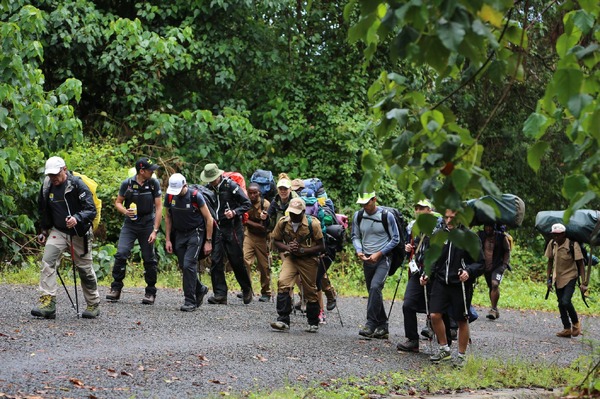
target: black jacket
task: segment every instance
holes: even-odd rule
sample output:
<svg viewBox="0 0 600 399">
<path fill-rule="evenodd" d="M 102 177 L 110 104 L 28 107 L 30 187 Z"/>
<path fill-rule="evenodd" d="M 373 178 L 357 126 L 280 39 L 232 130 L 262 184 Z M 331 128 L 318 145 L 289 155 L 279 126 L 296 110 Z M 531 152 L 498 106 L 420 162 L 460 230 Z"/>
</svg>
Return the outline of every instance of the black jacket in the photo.
<svg viewBox="0 0 600 399">
<path fill-rule="evenodd" d="M 209 184 L 205 186 L 215 193 L 216 199 L 215 197 L 216 203 L 214 209 L 217 215 L 217 221 L 220 226 L 226 226 L 236 224 L 242 220 L 242 216 L 250 209 L 252 205 L 250 200 L 238 184 L 233 180 L 227 177 L 223 177 L 223 181 L 216 187 Z M 224 214 L 227 209 L 230 209 L 236 213 L 235 217 L 231 219 L 227 219 Z"/>
<path fill-rule="evenodd" d="M 87 186 L 80 177 L 74 176 L 69 172 L 67 172 L 67 178 L 65 190 L 65 201 L 72 216 L 76 218 L 77 224 L 75 228 L 71 229 L 70 233 L 83 237 L 88 232 L 97 213 L 92 194 Z M 44 181 L 40 190 L 38 202 L 39 210 L 41 217 L 41 226 L 42 230 L 48 230 L 54 226 L 52 218 L 52 213 L 48 206 L 48 202 L 51 183 L 49 178 L 45 177 Z"/>
<path fill-rule="evenodd" d="M 435 263 L 432 271 L 435 278 L 447 285 L 460 284 L 458 273 L 460 269 L 465 269 L 469 275 L 469 283 L 474 282 L 477 277 L 483 274 L 484 268 L 483 257 L 483 253 L 480 247 L 478 259 L 474 260 L 467 251 L 458 247 L 449 241 L 443 246 L 442 255 Z"/>
</svg>

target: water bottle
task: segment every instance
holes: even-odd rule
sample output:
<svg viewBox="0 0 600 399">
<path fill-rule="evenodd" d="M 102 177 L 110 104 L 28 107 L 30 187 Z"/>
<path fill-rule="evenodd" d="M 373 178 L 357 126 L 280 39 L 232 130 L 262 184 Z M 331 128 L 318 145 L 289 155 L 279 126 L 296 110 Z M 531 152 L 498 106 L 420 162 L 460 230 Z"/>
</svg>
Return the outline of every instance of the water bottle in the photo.
<svg viewBox="0 0 600 399">
<path fill-rule="evenodd" d="M 129 209 L 134 211 L 134 215 L 130 219 L 134 221 L 138 219 L 137 210 L 137 205 L 133 202 L 129 205 Z"/>
</svg>

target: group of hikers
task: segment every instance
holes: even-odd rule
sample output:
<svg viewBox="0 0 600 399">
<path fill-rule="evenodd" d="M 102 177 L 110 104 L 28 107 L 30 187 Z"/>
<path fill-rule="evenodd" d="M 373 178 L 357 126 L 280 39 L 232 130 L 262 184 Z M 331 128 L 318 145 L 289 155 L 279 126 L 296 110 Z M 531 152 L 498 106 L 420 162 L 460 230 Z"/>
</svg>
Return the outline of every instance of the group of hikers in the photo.
<svg viewBox="0 0 600 399">
<path fill-rule="evenodd" d="M 274 197 L 266 199 L 260 184 L 251 182 L 246 189 L 213 163 L 206 164 L 200 176 L 201 184 L 190 184 L 181 173 L 170 175 L 165 197 L 154 173 L 159 166 L 146 157 L 135 162 L 135 174 L 121 183 L 114 207 L 124 216 L 112 273 L 113 282 L 105 300 L 116 302 L 122 298 L 127 263 L 136 240 L 140 247 L 146 286 L 142 304 L 153 305 L 156 299 L 157 263 L 154 246 L 164 213 L 166 251 L 176 255 L 182 274 L 184 302 L 180 310 L 188 313 L 201 306 L 210 289 L 199 280 L 198 261 L 209 257 L 213 295 L 207 299 L 208 304 L 226 305 L 228 301 L 225 262 L 226 258 L 242 291 L 238 296 L 245 305 L 253 301 L 251 272 L 254 262 L 260 275 L 260 302 L 269 302 L 274 293 L 271 288 L 271 244 L 281 259 L 281 269 L 277 280 L 276 301 L 277 320 L 269 324 L 276 331 L 289 331 L 291 322 L 290 316 L 297 307 L 304 311 L 308 324 L 304 331 L 315 333 L 324 321 L 325 311 L 337 308 L 336 292 L 327 276 L 327 270 L 341 246 L 348 221 L 345 216 L 336 214 L 334 205 L 321 186 L 313 186 L 311 181 L 290 178 L 285 173 L 279 176 Z M 382 291 L 387 278 L 399 267 L 400 259 L 408 258 L 408 278 L 402 307 L 406 340 L 397 345 L 398 351 L 419 352 L 417 313 L 427 313 L 427 322 L 420 334 L 430 339 L 436 338 L 440 349 L 429 358 L 434 363 L 452 360 L 451 341 L 458 340 L 458 352 L 453 364 L 463 366 L 469 339 L 469 323 L 478 318 L 471 304 L 474 283 L 484 274 L 491 306 L 486 316 L 491 321 L 499 318 L 500 285 L 505 271 L 510 269 L 511 236 L 500 225 L 486 224 L 478 234 L 481 244 L 478 256 L 474 257 L 448 240 L 444 245 L 440 256 L 429 270 L 425 266 L 425 256 L 430 246 L 430 235 L 413 232 L 414 220 L 406 226 L 399 222 L 392 209 L 378 205 L 376 192 L 359 193 L 356 203 L 362 208 L 353 215 L 351 240 L 357 257 L 362 263 L 368 294 L 366 320 L 358 335 L 366 338 L 389 339 L 388 318 L 384 308 Z M 51 319 L 56 318 L 57 277 L 61 279 L 57 266 L 64 251 L 69 251 L 76 266 L 87 306 L 80 316 L 95 319 L 100 313 L 97 280 L 92 264 L 91 239 L 92 223 L 97 213 L 91 190 L 82 179 L 70 172 L 63 158 L 53 156 L 45 162 L 45 178 L 40 191 L 39 202 L 41 232 L 37 240 L 46 246 L 41 263 L 39 303 L 30 311 L 33 316 Z M 566 235 L 565 225 L 553 224 L 545 254 L 548 259 L 548 288 L 555 287 L 563 328 L 557 335 L 561 337 L 579 336 L 581 324 L 571 300 L 579 277 L 585 274 L 582 251 Z M 430 201 L 423 199 L 414 206 L 415 218 L 427 213 L 437 219 L 435 231 L 469 230 L 455 220 L 456 210 L 446 209 L 443 214 L 436 213 Z M 297 287 L 302 302 L 294 303 L 294 291 Z M 580 283 L 581 292 L 588 288 Z"/>
</svg>

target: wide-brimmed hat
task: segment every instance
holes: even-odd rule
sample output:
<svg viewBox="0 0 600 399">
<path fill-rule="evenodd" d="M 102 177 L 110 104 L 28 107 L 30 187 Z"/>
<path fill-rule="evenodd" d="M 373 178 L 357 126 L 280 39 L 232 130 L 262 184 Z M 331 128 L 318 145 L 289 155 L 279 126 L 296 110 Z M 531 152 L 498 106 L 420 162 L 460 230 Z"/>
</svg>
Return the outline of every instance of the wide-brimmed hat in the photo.
<svg viewBox="0 0 600 399">
<path fill-rule="evenodd" d="M 204 169 L 201 174 L 200 179 L 205 183 L 209 183 L 214 181 L 221 176 L 224 172 L 224 171 L 218 168 L 217 164 L 213 163 L 212 163 L 205 165 Z"/>
<path fill-rule="evenodd" d="M 367 203 L 373 198 L 377 195 L 376 194 L 375 192 L 370 192 L 368 193 L 360 193 L 358 194 L 358 198 L 356 202 L 357 204 L 361 204 L 362 205 Z"/>
</svg>

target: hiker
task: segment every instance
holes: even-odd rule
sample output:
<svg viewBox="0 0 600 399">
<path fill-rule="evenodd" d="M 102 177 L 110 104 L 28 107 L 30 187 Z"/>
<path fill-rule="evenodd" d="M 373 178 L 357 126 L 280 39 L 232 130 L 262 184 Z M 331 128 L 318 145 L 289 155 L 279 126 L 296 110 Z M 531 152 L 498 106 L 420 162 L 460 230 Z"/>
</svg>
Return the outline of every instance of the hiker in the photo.
<svg viewBox="0 0 600 399">
<path fill-rule="evenodd" d="M 40 216 L 41 232 L 37 238 L 38 243 L 45 245 L 43 257 L 41 263 L 39 289 L 41 293 L 38 305 L 30 311 L 33 316 L 49 319 L 55 319 L 56 315 L 57 273 L 57 267 L 63 252 L 69 250 L 81 281 L 81 286 L 87 306 L 82 313 L 83 318 L 96 318 L 99 314 L 99 295 L 97 287 L 97 278 L 92 264 L 91 237 L 91 226 L 97 212 L 90 190 L 81 179 L 68 171 L 65 161 L 61 157 L 53 156 L 48 159 L 45 164 L 45 178 L 40 191 L 38 201 Z"/>
<path fill-rule="evenodd" d="M 208 287 L 201 282 L 198 275 L 198 260 L 201 250 L 206 257 L 212 252 L 213 219 L 203 196 L 197 189 L 191 190 L 183 174 L 175 173 L 169 179 L 169 185 L 166 191 L 164 206 L 167 211 L 165 215 L 166 239 L 166 249 L 169 254 L 175 252 L 182 275 L 184 299 L 184 304 L 180 307 L 181 311 L 190 312 L 201 306 L 204 298 L 208 292 Z"/>
<path fill-rule="evenodd" d="M 391 252 L 400 241 L 398 226 L 391 212 L 386 212 L 388 229 L 386 230 L 382 219 L 383 211 L 377 204 L 377 200 L 375 192 L 359 194 L 356 203 L 362 206 L 364 214 L 360 222 L 358 216 L 360 211 L 355 212 L 353 220 L 352 241 L 358 257 L 362 261 L 365 280 L 368 293 L 367 310 L 367 321 L 365 326 L 359 331 L 359 335 L 369 338 L 385 339 L 389 338 L 388 319 L 383 304 L 382 290 L 388 275 L 391 263 Z"/>
<path fill-rule="evenodd" d="M 332 245 L 327 245 L 327 225 L 338 224 L 335 215 L 326 214 L 324 210 L 319 204 L 313 190 L 309 188 L 303 188 L 300 193 L 300 198 L 305 202 L 306 210 L 306 214 L 312 216 L 317 217 L 321 225 L 322 232 L 324 236 L 325 253 L 321 255 L 317 275 L 316 283 L 318 291 L 317 293 L 319 301 L 320 309 L 319 316 L 320 324 L 324 324 L 326 317 L 325 308 L 322 294 L 324 293 L 327 300 L 326 310 L 330 311 L 334 310 L 337 304 L 337 297 L 335 289 L 327 275 L 327 270 L 335 258 L 336 252 Z M 300 288 L 300 292 L 302 292 L 301 281 L 297 281 Z"/>
<path fill-rule="evenodd" d="M 279 175 L 279 179 L 277 183 L 277 193 L 270 205 L 268 209 L 269 227 L 269 231 L 272 231 L 280 218 L 284 216 L 291 199 L 299 197 L 297 193 L 291 190 L 291 181 L 285 172 Z"/>
<path fill-rule="evenodd" d="M 580 285 L 580 289 L 583 295 L 587 290 L 583 257 L 580 246 L 577 242 L 573 241 L 566 236 L 566 228 L 563 224 L 557 223 L 552 225 L 550 234 L 552 238 L 547 245 L 544 256 L 548 258 L 547 271 L 547 286 L 549 291 L 554 286 L 556 293 L 561 320 L 563 325 L 563 329 L 555 335 L 559 337 L 569 338 L 576 337 L 581 334 L 581 324 L 576 311 L 572 302 L 572 298 L 578 278 L 581 276 L 582 282 Z"/>
<path fill-rule="evenodd" d="M 503 278 L 504 272 L 509 268 L 510 256 L 510 243 L 506 235 L 501 231 L 496 230 L 494 224 L 485 224 L 483 230 L 478 233 L 480 239 L 484 256 L 484 265 L 485 263 L 484 275 L 488 288 L 491 307 L 486 317 L 491 320 L 499 319 L 499 312 L 497 307 L 500 296 L 499 286 Z"/>
<path fill-rule="evenodd" d="M 410 236 L 410 241 L 405 244 L 405 251 L 410 256 L 409 267 L 409 275 L 405 291 L 403 304 L 402 308 L 404 317 L 404 326 L 406 341 L 397 345 L 397 349 L 401 351 L 414 352 L 419 352 L 419 340 L 417 320 L 417 313 L 426 313 L 425 299 L 425 290 L 427 293 L 429 302 L 432 284 L 430 280 L 425 288 L 420 285 L 420 277 L 424 271 L 424 261 L 425 253 L 429 247 L 429 243 L 430 237 L 423 234 L 416 236 L 412 233 L 412 227 L 417 220 L 413 220 L 408 227 L 408 232 Z M 427 199 L 418 201 L 414 208 L 415 213 L 417 217 L 421 214 L 434 214 L 432 203 Z M 428 318 L 426 327 L 422 330 L 421 334 L 429 339 L 433 339 L 433 333 L 430 327 L 430 320 Z M 441 225 L 442 221 L 441 215 L 434 213 L 438 218 L 438 224 Z"/>
<path fill-rule="evenodd" d="M 216 211 L 218 228 L 213 245 L 213 250 L 211 256 L 211 267 L 210 272 L 214 295 L 208 298 L 208 304 L 227 304 L 227 293 L 228 289 L 225 274 L 224 256 L 226 256 L 242 291 L 242 299 L 244 304 L 248 304 L 253 300 L 253 295 L 250 277 L 244 264 L 243 245 L 244 235 L 242 217 L 252 206 L 251 202 L 238 184 L 231 179 L 222 176 L 224 172 L 214 163 L 208 163 L 201 174 L 201 179 L 216 195 Z"/>
<path fill-rule="evenodd" d="M 268 220 L 267 211 L 271 202 L 261 197 L 260 186 L 256 183 L 250 183 L 247 190 L 248 196 L 252 205 L 248 213 L 248 219 L 245 224 L 243 251 L 245 264 L 249 275 L 251 275 L 251 269 L 256 259 L 256 268 L 260 274 L 261 294 L 258 302 L 269 302 L 271 297 L 271 285 L 270 256 L 269 244 L 270 238 L 267 230 Z"/>
<path fill-rule="evenodd" d="M 158 262 L 155 252 L 154 245 L 160 227 L 162 216 L 162 193 L 159 181 L 151 176 L 160 167 L 147 158 L 142 158 L 136 161 L 135 166 L 137 173 L 134 177 L 128 178 L 121 183 L 115 205 L 118 212 L 125 216 L 119 237 L 117 252 L 112 272 L 113 280 L 110 291 L 105 298 L 110 301 L 119 301 L 122 295 L 123 283 L 126 273 L 126 264 L 136 240 L 139 244 L 143 261 L 144 277 L 146 283 L 145 294 L 141 304 L 153 305 L 156 298 L 157 266 Z"/>
<path fill-rule="evenodd" d="M 466 250 L 459 248 L 448 240 L 443 247 L 441 256 L 433 266 L 431 276 L 432 283 L 430 307 L 432 327 L 438 339 L 439 349 L 438 353 L 431 356 L 430 360 L 435 363 L 453 360 L 448 343 L 445 321 L 442 314 L 447 313 L 458 322 L 458 355 L 455 361 L 456 367 L 462 367 L 466 361 L 465 355 L 469 339 L 469 326 L 468 321 L 473 291 L 473 282 L 483 271 L 483 255 L 481 251 L 477 259 L 472 259 Z M 467 231 L 465 227 L 455 221 L 456 211 L 446 209 L 444 216 L 444 228 L 448 231 L 459 229 Z M 426 285 L 430 277 L 425 274 L 420 278 L 421 285 Z"/>
<path fill-rule="evenodd" d="M 283 256 L 281 271 L 279 275 L 276 307 L 278 315 L 277 320 L 269 325 L 274 329 L 280 331 L 288 331 L 290 327 L 290 314 L 292 310 L 292 299 L 290 293 L 299 275 L 303 283 L 304 297 L 306 301 L 306 314 L 308 325 L 305 331 L 312 333 L 318 332 L 319 324 L 319 307 L 316 284 L 319 255 L 325 250 L 322 231 L 317 217 L 306 216 L 305 211 L 306 207 L 304 201 L 299 198 L 291 199 L 287 208 L 289 215 L 282 218 L 278 221 L 272 234 L 272 238 L 275 246 Z"/>
</svg>

